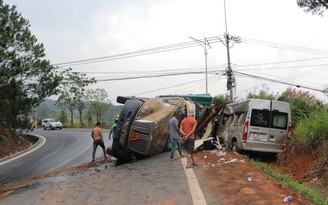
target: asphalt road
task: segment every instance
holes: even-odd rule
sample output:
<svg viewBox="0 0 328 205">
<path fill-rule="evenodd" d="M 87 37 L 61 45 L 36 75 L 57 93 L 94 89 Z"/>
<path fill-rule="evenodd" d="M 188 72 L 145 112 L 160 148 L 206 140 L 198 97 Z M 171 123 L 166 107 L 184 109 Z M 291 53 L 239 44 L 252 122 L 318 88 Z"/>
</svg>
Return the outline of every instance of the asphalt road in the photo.
<svg viewBox="0 0 328 205">
<path fill-rule="evenodd" d="M 207 182 L 201 174 L 201 166 L 194 169 L 185 169 L 186 157 L 179 160 L 169 161 L 169 152 L 164 153 L 132 163 L 125 164 L 118 166 L 114 166 L 113 162 L 93 169 L 96 170 L 70 176 L 45 179 L 30 187 L 16 191 L 4 197 L 0 198 L 0 204 L 16 205 L 17 204 L 49 204 L 197 204 L 201 205 L 212 204 L 220 204 L 217 198 L 210 189 Z M 2 184 L 14 180 L 21 180 L 48 171 L 69 167 L 86 162 L 91 162 L 92 142 L 90 135 L 90 130 L 75 130 L 71 129 L 55 130 L 43 130 L 39 129 L 32 133 L 45 137 L 46 141 L 44 145 L 38 149 L 28 154 L 7 163 L 0 165 L 0 179 Z M 106 147 L 112 143 L 107 138 L 108 133 L 105 129 L 104 134 Z M 97 156 L 101 156 L 101 149 L 98 149 Z"/>
<path fill-rule="evenodd" d="M 26 188 L 10 191 L 4 197 L 0 198 L 0 204 L 5 205 L 30 204 L 36 205 L 53 204 L 59 205 L 76 204 L 84 204 L 88 205 L 99 204 L 121 204 L 128 205 L 155 204 L 159 205 L 163 204 L 170 205 L 178 204 L 187 205 L 208 205 L 212 204 L 221 205 L 219 199 L 210 187 L 206 178 L 202 173 L 202 166 L 197 166 L 191 169 L 185 169 L 186 158 L 182 158 L 174 161 L 169 160 L 170 151 L 158 155 L 131 163 L 115 166 L 113 162 L 107 163 L 82 171 L 78 174 L 46 178 L 39 181 L 35 184 Z"/>
<path fill-rule="evenodd" d="M 7 162 L 2 162 L 0 166 L 0 184 L 4 184 L 8 182 L 23 180 L 45 172 L 52 171 L 61 168 L 68 168 L 83 163 L 91 161 L 92 147 L 92 140 L 90 134 L 91 130 L 85 129 L 44 130 L 39 128 L 34 130 L 31 134 L 39 135 L 44 137 L 46 141 L 42 146 L 32 152 L 18 157 L 14 160 Z M 103 131 L 106 147 L 111 145 L 111 141 L 108 140 L 108 130 Z M 103 155 L 100 147 L 98 147 L 96 155 L 98 157 Z"/>
</svg>

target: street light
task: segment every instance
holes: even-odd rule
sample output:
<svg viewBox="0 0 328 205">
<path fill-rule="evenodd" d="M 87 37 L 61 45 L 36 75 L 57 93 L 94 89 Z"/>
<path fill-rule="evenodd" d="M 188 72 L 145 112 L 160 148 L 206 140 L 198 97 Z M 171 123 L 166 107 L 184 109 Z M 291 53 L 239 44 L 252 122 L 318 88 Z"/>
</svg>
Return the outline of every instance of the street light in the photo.
<svg viewBox="0 0 328 205">
<path fill-rule="evenodd" d="M 206 39 L 206 37 L 204 37 L 204 41 L 197 39 L 196 39 L 192 37 L 188 37 L 191 39 L 198 43 L 198 44 L 204 48 L 205 62 L 205 67 L 206 83 L 206 94 L 208 94 L 208 85 L 207 70 L 207 47 L 212 48 L 209 44 L 209 43 Z"/>
</svg>

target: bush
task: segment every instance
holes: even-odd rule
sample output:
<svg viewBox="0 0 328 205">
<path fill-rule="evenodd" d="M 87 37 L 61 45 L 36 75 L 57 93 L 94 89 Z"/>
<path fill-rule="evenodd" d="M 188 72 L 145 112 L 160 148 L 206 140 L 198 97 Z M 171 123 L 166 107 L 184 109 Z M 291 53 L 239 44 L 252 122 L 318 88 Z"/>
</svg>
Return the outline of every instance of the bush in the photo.
<svg viewBox="0 0 328 205">
<path fill-rule="evenodd" d="M 325 144 L 327 144 L 328 138 L 328 114 L 326 109 L 322 109 L 314 112 L 307 118 L 302 119 L 297 125 L 295 130 L 295 134 L 300 137 L 300 141 L 310 150 L 313 151 L 317 151 L 322 149 Z"/>
</svg>

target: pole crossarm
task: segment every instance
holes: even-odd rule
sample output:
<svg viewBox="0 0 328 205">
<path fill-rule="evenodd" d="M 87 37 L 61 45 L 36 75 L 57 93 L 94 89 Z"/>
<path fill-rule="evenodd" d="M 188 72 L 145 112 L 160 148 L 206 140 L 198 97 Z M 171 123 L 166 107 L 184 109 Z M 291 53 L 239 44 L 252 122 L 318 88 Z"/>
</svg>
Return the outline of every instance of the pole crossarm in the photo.
<svg viewBox="0 0 328 205">
<path fill-rule="evenodd" d="M 210 45 L 209 41 L 208 41 L 205 36 L 204 40 L 200 40 L 192 37 L 188 37 L 191 39 L 195 41 L 196 42 L 205 49 L 206 49 L 206 47 L 212 48 Z"/>
</svg>

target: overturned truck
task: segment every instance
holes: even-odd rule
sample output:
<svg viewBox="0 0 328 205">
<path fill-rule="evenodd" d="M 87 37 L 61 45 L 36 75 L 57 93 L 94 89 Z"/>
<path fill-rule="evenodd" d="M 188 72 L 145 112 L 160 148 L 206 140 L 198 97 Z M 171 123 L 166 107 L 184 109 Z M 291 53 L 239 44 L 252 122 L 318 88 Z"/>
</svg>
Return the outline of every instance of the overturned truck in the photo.
<svg viewBox="0 0 328 205">
<path fill-rule="evenodd" d="M 142 98 L 132 98 L 119 96 L 116 101 L 119 103 L 124 104 L 119 117 L 115 131 L 112 147 L 107 148 L 107 153 L 117 158 L 117 164 L 128 162 L 134 159 L 143 158 L 155 155 L 167 150 L 168 140 L 168 122 L 175 112 L 179 112 L 181 117 L 186 116 L 188 111 L 193 110 L 196 120 L 201 121 L 207 120 L 202 116 L 206 115 L 206 107 L 191 100 L 183 97 Z M 201 123 L 198 125 L 202 125 L 205 123 Z"/>
</svg>

